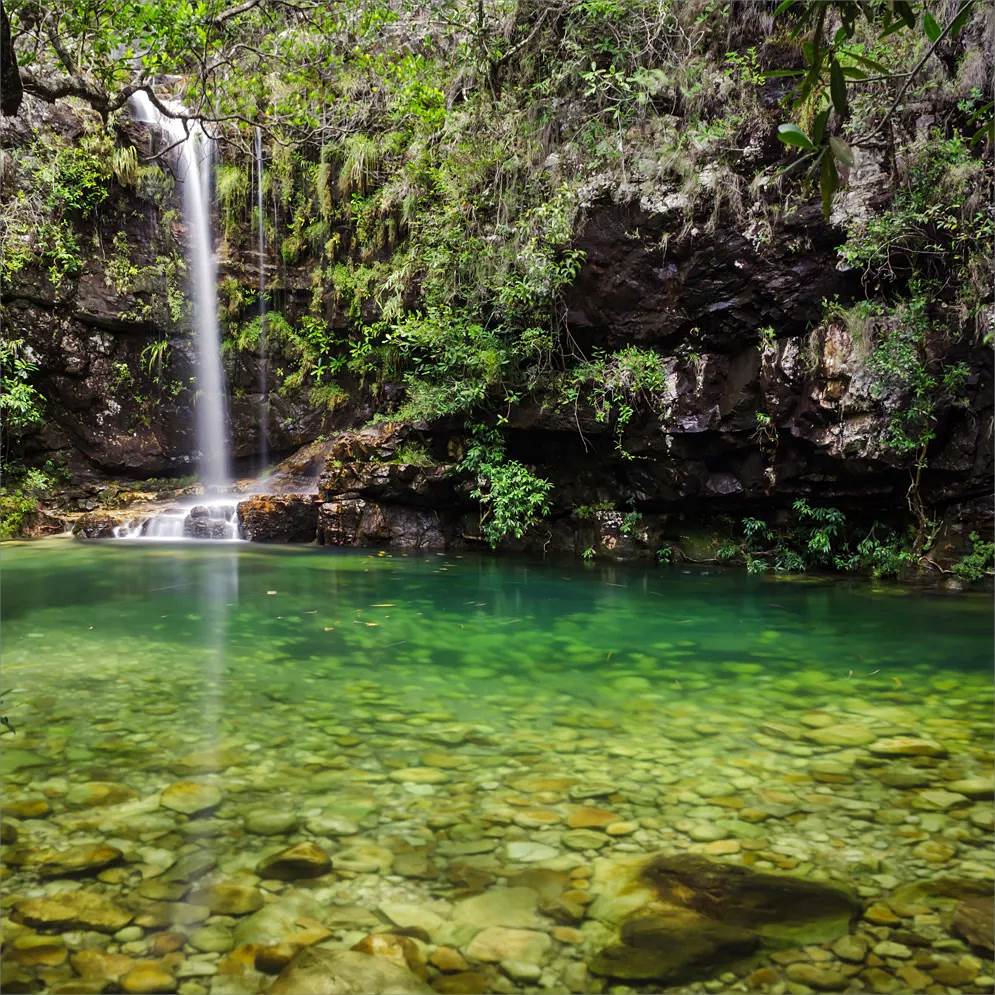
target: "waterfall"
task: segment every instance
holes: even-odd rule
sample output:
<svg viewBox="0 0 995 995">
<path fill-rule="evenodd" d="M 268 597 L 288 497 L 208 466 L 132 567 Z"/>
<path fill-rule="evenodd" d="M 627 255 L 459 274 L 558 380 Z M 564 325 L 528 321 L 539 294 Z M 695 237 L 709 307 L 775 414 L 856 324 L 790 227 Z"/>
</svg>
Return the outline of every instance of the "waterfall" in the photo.
<svg viewBox="0 0 995 995">
<path fill-rule="evenodd" d="M 258 349 L 259 431 L 259 477 L 265 477 L 269 462 L 269 447 L 268 443 L 269 427 L 268 366 L 266 326 L 265 279 L 265 237 L 263 183 L 263 149 L 261 128 L 255 127 L 256 218 L 257 222 L 258 289 L 259 332 Z"/>
<path fill-rule="evenodd" d="M 191 125 L 188 133 L 183 121 L 163 115 L 151 102 L 145 92 L 138 92 L 130 100 L 138 118 L 157 127 L 175 147 L 177 176 L 181 188 L 184 220 L 187 228 L 187 249 L 197 346 L 197 368 L 196 437 L 200 458 L 199 465 L 200 477 L 206 488 L 217 490 L 231 486 L 227 437 L 224 380 L 221 358 L 217 295 L 217 266 L 212 235 L 213 142 L 199 125 Z"/>
</svg>

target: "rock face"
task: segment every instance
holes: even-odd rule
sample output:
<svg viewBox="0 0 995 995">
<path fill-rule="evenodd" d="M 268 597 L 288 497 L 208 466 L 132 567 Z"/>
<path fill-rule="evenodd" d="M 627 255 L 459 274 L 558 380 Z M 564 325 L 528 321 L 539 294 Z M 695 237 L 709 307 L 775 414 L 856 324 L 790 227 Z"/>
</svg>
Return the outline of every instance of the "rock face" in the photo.
<svg viewBox="0 0 995 995">
<path fill-rule="evenodd" d="M 310 495 L 301 494 L 255 496 L 239 503 L 237 511 L 240 530 L 243 536 L 250 541 L 274 543 L 306 543 L 315 541 L 318 524 L 318 506 Z"/>
<path fill-rule="evenodd" d="M 336 951 L 307 949 L 296 955 L 283 970 L 269 990 L 270 995 L 432 995 L 434 990 L 409 970 L 387 959 L 356 951 Z"/>
<path fill-rule="evenodd" d="M 610 872 L 608 895 L 593 907 L 592 914 L 617 927 L 619 939 L 596 954 L 589 966 L 594 973 L 612 978 L 674 984 L 714 975 L 723 964 L 733 962 L 762 947 L 822 943 L 845 935 L 863 908 L 855 896 L 842 889 L 793 877 L 756 873 L 742 866 L 716 863 L 700 856 L 657 856 Z"/>
</svg>

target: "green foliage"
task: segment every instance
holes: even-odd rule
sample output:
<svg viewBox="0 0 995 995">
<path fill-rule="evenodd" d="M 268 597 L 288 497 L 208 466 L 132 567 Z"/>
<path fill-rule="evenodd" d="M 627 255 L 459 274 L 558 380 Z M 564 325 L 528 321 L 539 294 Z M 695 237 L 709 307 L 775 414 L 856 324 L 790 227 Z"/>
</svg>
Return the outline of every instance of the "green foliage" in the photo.
<svg viewBox="0 0 995 995">
<path fill-rule="evenodd" d="M 995 542 L 982 540 L 977 532 L 972 532 L 969 537 L 972 545 L 971 551 L 963 556 L 952 568 L 953 572 L 962 579 L 972 583 L 977 582 L 993 574 L 995 565 Z"/>
<path fill-rule="evenodd" d="M 675 551 L 673 546 L 668 544 L 663 544 L 656 552 L 657 561 L 662 565 L 672 565 L 674 561 Z"/>
<path fill-rule="evenodd" d="M 24 531 L 31 516 L 39 509 L 37 500 L 20 492 L 9 493 L 6 488 L 0 488 L 0 540 L 7 540 L 19 537 Z"/>
<path fill-rule="evenodd" d="M 473 433 L 460 469 L 473 474 L 477 482 L 472 494 L 481 504 L 480 527 L 483 536 L 493 548 L 509 534 L 519 539 L 534 525 L 549 513 L 548 498 L 553 484 L 537 476 L 521 463 L 507 458 L 502 438 L 496 429 L 478 426 Z"/>
<path fill-rule="evenodd" d="M 38 366 L 29 359 L 23 339 L 14 338 L 0 339 L 0 413 L 6 431 L 18 432 L 33 424 L 41 423 L 43 415 L 43 398 L 37 388 L 30 381 Z"/>
</svg>

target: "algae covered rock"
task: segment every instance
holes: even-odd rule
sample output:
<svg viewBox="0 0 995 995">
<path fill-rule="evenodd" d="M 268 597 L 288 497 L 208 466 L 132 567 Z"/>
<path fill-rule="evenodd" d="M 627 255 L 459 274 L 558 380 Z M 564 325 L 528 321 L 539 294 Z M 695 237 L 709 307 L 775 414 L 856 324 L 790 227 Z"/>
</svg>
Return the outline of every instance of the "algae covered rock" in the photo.
<svg viewBox="0 0 995 995">
<path fill-rule="evenodd" d="M 843 888 L 793 877 L 755 872 L 737 865 L 718 863 L 692 854 L 616 862 L 602 861 L 595 875 L 608 886 L 606 899 L 592 906 L 592 915 L 618 928 L 618 938 L 595 955 L 588 966 L 595 974 L 623 980 L 679 983 L 713 975 L 717 968 L 751 954 L 759 948 L 829 942 L 846 933 L 863 908 L 857 897 Z"/>
</svg>

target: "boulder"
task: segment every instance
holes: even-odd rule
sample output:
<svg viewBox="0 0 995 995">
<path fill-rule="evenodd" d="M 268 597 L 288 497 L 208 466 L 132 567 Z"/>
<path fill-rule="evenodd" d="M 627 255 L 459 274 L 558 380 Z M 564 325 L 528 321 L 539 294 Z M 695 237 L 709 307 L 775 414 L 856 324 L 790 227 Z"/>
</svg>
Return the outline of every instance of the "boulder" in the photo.
<svg viewBox="0 0 995 995">
<path fill-rule="evenodd" d="M 596 874 L 603 894 L 591 908 L 591 915 L 618 929 L 617 939 L 600 950 L 588 965 L 595 974 L 623 980 L 679 984 L 714 975 L 719 969 L 764 947 L 795 946 L 828 942 L 847 933 L 863 908 L 856 896 L 842 888 L 787 876 L 759 873 L 737 865 L 717 863 L 696 855 L 655 856 L 645 860 L 597 861 Z"/>
<path fill-rule="evenodd" d="M 312 496 L 301 494 L 284 494 L 280 495 L 257 495 L 239 503 L 237 510 L 239 524 L 242 535 L 250 541 L 273 543 L 309 543 L 315 541 L 318 522 L 318 505 Z"/>
</svg>

